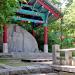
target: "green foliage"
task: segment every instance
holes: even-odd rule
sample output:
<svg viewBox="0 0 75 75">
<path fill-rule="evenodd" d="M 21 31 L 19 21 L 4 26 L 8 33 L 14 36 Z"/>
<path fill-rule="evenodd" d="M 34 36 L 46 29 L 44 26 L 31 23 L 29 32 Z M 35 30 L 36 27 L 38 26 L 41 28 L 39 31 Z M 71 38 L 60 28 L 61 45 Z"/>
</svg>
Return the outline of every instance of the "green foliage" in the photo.
<svg viewBox="0 0 75 75">
<path fill-rule="evenodd" d="M 17 8 L 19 6 L 17 1 L 15 0 L 0 0 L 0 24 L 4 24 L 8 23 L 8 22 L 13 14 L 14 14 L 14 12 Z"/>
<path fill-rule="evenodd" d="M 67 9 L 64 17 L 64 21 L 67 28 L 68 26 L 68 30 L 69 28 L 70 30 L 75 28 L 75 0 L 73 0 L 73 2 L 71 6 Z"/>
<path fill-rule="evenodd" d="M 45 50 L 43 49 L 44 41 L 44 28 L 42 27 L 40 28 L 39 28 L 35 31 L 36 33 L 36 37 L 35 37 L 38 43 L 38 46 L 41 51 Z"/>
<path fill-rule="evenodd" d="M 62 35 L 66 38 L 63 40 L 59 39 L 58 40 L 56 38 L 59 38 L 57 37 L 54 39 L 56 39 L 55 42 L 57 43 L 56 40 L 57 40 L 57 41 L 60 40 L 60 43 L 59 44 L 63 47 L 61 48 L 65 48 L 74 47 L 72 43 L 74 40 L 74 38 L 73 38 L 75 35 L 75 9 L 74 11 L 75 7 L 75 0 L 73 2 L 73 3 L 72 2 L 71 0 L 71 3 L 73 4 L 71 6 L 70 7 L 66 9 L 63 19 L 63 23 L 61 25 L 61 20 L 59 20 L 49 25 L 49 26 L 51 30 L 50 32 L 49 30 L 49 33 L 53 30 L 53 32 L 57 32 L 56 31 L 59 33 L 59 37 L 63 36 Z M 49 36 L 50 35 L 52 34 L 49 34 Z M 55 37 L 54 34 L 53 36 Z M 57 35 L 56 34 L 56 36 L 57 36 Z"/>
<path fill-rule="evenodd" d="M 0 36 L 2 36 L 3 28 L 2 24 L 1 26 L 0 24 Z"/>
<path fill-rule="evenodd" d="M 14 15 L 16 10 L 17 10 L 18 7 L 19 9 L 19 4 L 17 0 L 0 0 L 0 33 L 2 36 L 3 29 L 2 31 L 3 26 L 1 26 L 7 24 L 8 26 L 8 23 L 11 23 L 11 19 L 13 15 Z"/>
</svg>

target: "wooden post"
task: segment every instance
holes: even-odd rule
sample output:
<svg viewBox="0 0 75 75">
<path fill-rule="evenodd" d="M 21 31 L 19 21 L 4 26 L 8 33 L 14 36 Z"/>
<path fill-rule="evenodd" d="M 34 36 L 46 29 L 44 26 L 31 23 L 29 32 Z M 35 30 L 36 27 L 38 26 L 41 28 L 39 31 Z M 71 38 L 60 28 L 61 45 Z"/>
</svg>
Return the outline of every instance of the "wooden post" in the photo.
<svg viewBox="0 0 75 75">
<path fill-rule="evenodd" d="M 32 28 L 32 34 L 35 38 L 35 32 Z"/>
<path fill-rule="evenodd" d="M 7 26 L 5 24 L 3 27 L 3 32 L 4 30 L 3 35 L 3 53 L 8 53 L 8 49 L 7 36 Z"/>
<path fill-rule="evenodd" d="M 56 45 L 58 44 L 52 46 L 52 52 L 53 54 L 52 53 L 53 63 L 55 65 L 59 65 L 60 63 L 60 45 Z"/>
<path fill-rule="evenodd" d="M 48 27 L 46 25 L 44 28 L 44 52 L 47 53 L 48 53 Z"/>
<path fill-rule="evenodd" d="M 16 32 L 16 25 L 14 25 L 14 32 Z"/>
<path fill-rule="evenodd" d="M 65 51 L 65 65 L 72 65 L 72 51 Z"/>
</svg>

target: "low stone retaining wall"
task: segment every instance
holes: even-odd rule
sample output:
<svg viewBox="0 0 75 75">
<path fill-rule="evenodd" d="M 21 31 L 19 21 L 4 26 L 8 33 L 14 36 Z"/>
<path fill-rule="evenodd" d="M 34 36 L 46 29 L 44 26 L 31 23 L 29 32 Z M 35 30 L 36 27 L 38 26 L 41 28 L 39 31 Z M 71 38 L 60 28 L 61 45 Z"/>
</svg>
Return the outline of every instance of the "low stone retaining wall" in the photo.
<svg viewBox="0 0 75 75">
<path fill-rule="evenodd" d="M 28 74 L 30 74 L 34 73 L 32 74 L 43 73 L 48 73 L 52 72 L 52 68 L 50 66 L 44 65 L 35 65 L 31 66 L 27 66 L 15 67 L 11 67 L 13 68 L 9 67 L 5 69 L 0 69 L 0 75 L 21 75 L 26 74 L 24 75 Z"/>
</svg>

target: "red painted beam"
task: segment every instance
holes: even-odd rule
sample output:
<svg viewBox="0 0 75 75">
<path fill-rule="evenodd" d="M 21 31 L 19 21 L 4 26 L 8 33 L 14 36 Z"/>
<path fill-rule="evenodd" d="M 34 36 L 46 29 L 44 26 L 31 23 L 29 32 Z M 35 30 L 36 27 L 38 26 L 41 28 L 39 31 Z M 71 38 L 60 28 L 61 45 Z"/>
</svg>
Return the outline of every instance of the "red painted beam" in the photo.
<svg viewBox="0 0 75 75">
<path fill-rule="evenodd" d="M 32 29 L 32 34 L 35 38 L 36 34 L 35 31 Z"/>
<path fill-rule="evenodd" d="M 44 44 L 48 44 L 48 27 L 46 25 L 44 28 Z"/>
<path fill-rule="evenodd" d="M 44 4 L 43 0 L 37 0 L 38 3 L 42 5 L 42 6 L 48 10 L 53 14 L 54 14 L 55 17 L 59 18 L 60 17 L 60 13 L 57 13 L 53 10 L 55 9 L 53 9 L 45 3 Z"/>
<path fill-rule="evenodd" d="M 3 43 L 7 43 L 7 25 L 4 25 L 3 28 Z"/>
<path fill-rule="evenodd" d="M 48 53 L 48 26 L 45 26 L 44 29 L 44 52 L 47 53 Z"/>
<path fill-rule="evenodd" d="M 14 32 L 16 32 L 16 24 L 14 27 Z"/>
</svg>

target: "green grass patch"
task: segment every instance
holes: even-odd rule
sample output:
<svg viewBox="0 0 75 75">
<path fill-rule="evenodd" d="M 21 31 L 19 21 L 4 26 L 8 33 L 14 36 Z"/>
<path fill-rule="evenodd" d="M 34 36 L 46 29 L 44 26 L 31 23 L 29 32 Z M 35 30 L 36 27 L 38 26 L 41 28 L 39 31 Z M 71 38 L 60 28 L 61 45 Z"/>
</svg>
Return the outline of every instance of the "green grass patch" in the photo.
<svg viewBox="0 0 75 75">
<path fill-rule="evenodd" d="M 17 61 L 13 60 L 4 60 L 0 59 L 0 64 L 3 64 L 8 65 L 13 67 L 24 66 L 30 66 L 34 64 L 31 63 L 23 62 L 16 60 Z"/>
</svg>

